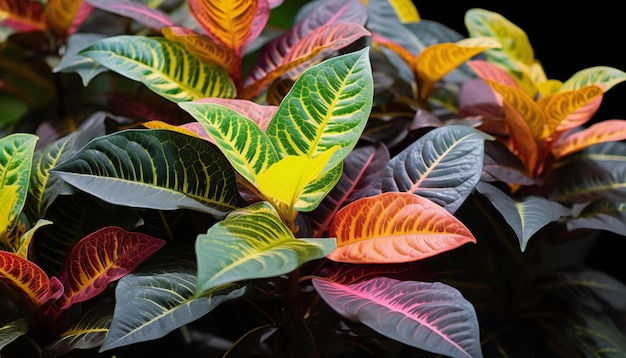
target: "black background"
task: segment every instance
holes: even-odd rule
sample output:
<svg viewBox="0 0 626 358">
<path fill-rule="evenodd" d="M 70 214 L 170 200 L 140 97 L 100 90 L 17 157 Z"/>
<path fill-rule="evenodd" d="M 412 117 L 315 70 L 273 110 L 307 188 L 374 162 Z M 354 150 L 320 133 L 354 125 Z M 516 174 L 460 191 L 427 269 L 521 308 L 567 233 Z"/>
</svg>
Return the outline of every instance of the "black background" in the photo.
<svg viewBox="0 0 626 358">
<path fill-rule="evenodd" d="M 542 64 L 548 78 L 564 81 L 580 70 L 594 66 L 610 66 L 626 72 L 626 10 L 622 10 L 619 2 L 611 2 L 604 0 L 597 0 L 585 3 L 540 1 L 511 2 L 503 1 L 477 1 L 464 1 L 461 5 L 447 1 L 414 1 L 421 18 L 440 22 L 467 37 L 467 31 L 464 24 L 465 11 L 472 8 L 480 8 L 499 13 L 526 32 L 533 47 L 536 57 Z M 588 266 L 601 269 L 626 282 L 626 267 L 623 263 L 626 251 L 626 238 L 605 231 L 594 246 L 587 260 Z M 590 123 L 608 119 L 626 119 L 626 81 L 617 85 L 605 93 L 601 107 Z"/>
</svg>

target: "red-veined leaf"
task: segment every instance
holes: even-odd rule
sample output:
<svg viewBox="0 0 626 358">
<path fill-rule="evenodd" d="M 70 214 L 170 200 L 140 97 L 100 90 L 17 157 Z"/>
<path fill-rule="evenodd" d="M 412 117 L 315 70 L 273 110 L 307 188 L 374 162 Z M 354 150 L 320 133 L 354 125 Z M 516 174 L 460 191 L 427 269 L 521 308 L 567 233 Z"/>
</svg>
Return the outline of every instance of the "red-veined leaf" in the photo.
<svg viewBox="0 0 626 358">
<path fill-rule="evenodd" d="M 349 285 L 344 285 L 324 279 L 313 278 L 313 284 L 316 290 L 328 305 L 347 319 L 363 323 L 383 335 L 408 345 L 450 357 L 467 357 L 478 358 L 482 357 L 479 325 L 474 308 L 471 303 L 464 298 L 459 291 L 445 284 L 438 282 L 401 281 L 384 277 L 379 277 Z"/>
<path fill-rule="evenodd" d="M 164 27 L 173 25 L 172 21 L 167 14 L 160 10 L 151 8 L 150 7 L 139 2 L 124 0 L 85 0 L 86 2 L 99 9 L 103 10 L 122 16 L 130 18 L 145 26 L 153 29 L 160 30 Z"/>
<path fill-rule="evenodd" d="M 17 290 L 25 297 L 27 298 L 32 306 L 39 306 L 51 299 L 58 299 L 63 293 L 63 287 L 57 278 L 53 277 L 49 279 L 46 273 L 38 266 L 32 262 L 25 259 L 16 254 L 5 251 L 0 251 L 0 281 Z"/>
<path fill-rule="evenodd" d="M 48 0 L 45 8 L 44 17 L 48 28 L 58 37 L 63 39 L 67 37 L 69 30 L 74 24 L 74 20 L 80 9 L 83 2 L 82 0 Z"/>
<path fill-rule="evenodd" d="M 607 120 L 599 122 L 583 130 L 562 137 L 560 141 L 552 147 L 552 153 L 556 158 L 560 158 L 595 144 L 606 142 L 620 141 L 626 139 L 626 120 L 621 120 L 616 119 L 612 120 Z"/>
<path fill-rule="evenodd" d="M 582 125 L 586 123 L 596 112 L 600 106 L 602 101 L 604 91 L 599 87 L 595 85 L 589 85 L 576 90 L 563 92 L 550 96 L 549 100 L 543 104 L 543 109 L 546 116 L 546 125 L 547 135 L 552 135 L 554 131 L 563 132 Z"/>
<path fill-rule="evenodd" d="M 470 242 L 475 243 L 475 239 L 467 227 L 442 207 L 427 199 L 413 194 L 388 192 L 355 201 L 343 208 L 335 215 L 330 230 L 330 236 L 337 238 L 337 248 L 326 257 L 335 261 L 354 263 L 394 263 L 416 261 L 448 251 Z"/>
<path fill-rule="evenodd" d="M 506 85 L 513 87 L 520 88 L 519 87 L 515 79 L 507 72 L 503 69 L 492 63 L 486 61 L 480 60 L 474 60 L 467 63 L 478 76 L 484 80 L 490 80 L 501 84 Z"/>
<path fill-rule="evenodd" d="M 42 31 L 45 29 L 45 25 L 43 21 L 43 14 L 42 5 L 36 1 L 12 0 L 0 0 L 0 26 L 12 28 L 14 30 L 19 32 L 34 31 Z"/>
<path fill-rule="evenodd" d="M 369 36 L 370 32 L 360 25 L 352 23 L 338 23 L 324 26 L 306 36 L 300 41 L 289 49 L 285 56 L 276 63 L 269 63 L 261 64 L 253 70 L 265 73 L 265 75 L 253 75 L 259 79 L 249 84 L 241 90 L 240 98 L 253 98 L 269 83 L 290 71 L 319 56 L 321 57 L 326 52 L 340 49 L 348 45 L 365 36 Z"/>
<path fill-rule="evenodd" d="M 110 282 L 114 281 L 133 271 L 138 265 L 164 245 L 165 241 L 139 233 L 129 232 L 117 227 L 105 227 L 83 238 L 72 247 L 66 259 L 66 263 L 61 272 L 60 279 L 66 289 L 61 299 L 62 309 L 68 308 L 75 303 L 87 300 L 95 296 L 104 290 Z"/>
</svg>

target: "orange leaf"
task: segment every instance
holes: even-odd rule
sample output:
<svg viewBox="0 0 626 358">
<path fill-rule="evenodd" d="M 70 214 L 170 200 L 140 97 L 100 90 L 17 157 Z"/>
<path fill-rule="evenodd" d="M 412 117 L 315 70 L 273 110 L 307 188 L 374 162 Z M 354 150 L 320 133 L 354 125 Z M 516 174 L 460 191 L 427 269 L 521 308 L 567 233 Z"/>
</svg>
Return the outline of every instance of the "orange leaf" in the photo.
<svg viewBox="0 0 626 358">
<path fill-rule="evenodd" d="M 389 192 L 357 200 L 338 211 L 331 225 L 330 235 L 337 238 L 337 249 L 327 256 L 330 260 L 351 263 L 398 263 L 415 261 L 445 252 L 470 242 L 475 243 L 475 239 L 467 227 L 442 207 L 427 199 L 411 193 Z"/>
<path fill-rule="evenodd" d="M 81 6 L 82 0 L 48 0 L 45 10 L 44 15 L 45 20 L 48 27 L 56 36 L 63 39 L 67 37 L 69 29 L 74 25 L 74 18 L 78 13 Z"/>
<path fill-rule="evenodd" d="M 550 137 L 555 131 L 563 132 L 584 124 L 596 113 L 601 104 L 604 92 L 602 88 L 594 85 L 589 85 L 576 90 L 563 92 L 551 96 L 546 102 L 541 104 L 546 115 L 546 127 L 547 133 L 543 134 Z"/>
<path fill-rule="evenodd" d="M 552 149 L 552 153 L 557 159 L 595 144 L 615 141 L 626 140 L 626 120 L 616 120 L 608 120 L 599 122 L 585 129 L 563 137 Z"/>
<path fill-rule="evenodd" d="M 21 257 L 16 254 L 4 251 L 0 251 L 0 280 L 9 286 L 9 287 L 18 291 L 24 296 L 28 298 L 30 304 L 35 307 L 39 306 L 51 299 L 59 298 L 63 292 L 63 287 L 56 278 L 49 279 L 46 273 L 40 267 L 24 258 Z"/>
</svg>

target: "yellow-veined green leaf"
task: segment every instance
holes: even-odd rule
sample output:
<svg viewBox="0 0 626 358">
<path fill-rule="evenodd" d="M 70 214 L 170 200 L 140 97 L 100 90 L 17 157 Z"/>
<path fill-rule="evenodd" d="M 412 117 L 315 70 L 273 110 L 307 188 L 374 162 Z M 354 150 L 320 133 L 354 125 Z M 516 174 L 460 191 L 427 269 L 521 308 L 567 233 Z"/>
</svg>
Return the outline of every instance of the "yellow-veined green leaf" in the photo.
<svg viewBox="0 0 626 358">
<path fill-rule="evenodd" d="M 626 73 L 618 69 L 606 66 L 595 66 L 577 72 L 564 83 L 560 90 L 560 92 L 574 90 L 589 85 L 598 85 L 606 92 L 614 86 L 626 80 Z"/>
<path fill-rule="evenodd" d="M 91 58 L 99 63 L 120 74 L 131 79 L 142 83 L 156 93 L 173 102 L 188 101 L 201 98 L 212 97 L 233 98 L 236 94 L 236 87 L 225 70 L 216 65 L 205 63 L 190 54 L 181 44 L 164 38 L 122 35 L 103 39 L 84 49 L 78 53 Z"/>
</svg>

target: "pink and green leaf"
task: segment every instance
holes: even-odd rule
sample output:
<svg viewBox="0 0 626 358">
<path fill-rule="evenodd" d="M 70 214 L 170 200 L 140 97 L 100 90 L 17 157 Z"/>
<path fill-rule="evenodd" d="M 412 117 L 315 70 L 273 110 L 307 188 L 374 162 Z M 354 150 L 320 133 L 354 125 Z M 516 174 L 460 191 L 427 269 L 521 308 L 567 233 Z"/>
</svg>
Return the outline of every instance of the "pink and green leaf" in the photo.
<svg viewBox="0 0 626 358">
<path fill-rule="evenodd" d="M 199 235 L 196 240 L 196 255 L 198 259 L 198 278 L 196 290 L 196 297 L 221 286 L 239 281 L 279 276 L 291 272 L 306 262 L 322 258 L 331 252 L 335 247 L 335 239 L 296 239 L 288 227 L 284 224 L 276 210 L 267 202 L 259 202 L 248 207 L 234 211 L 208 230 L 207 234 Z M 215 252 L 220 252 L 220 260 L 215 259 Z"/>
<path fill-rule="evenodd" d="M 479 324 L 474 308 L 470 302 L 464 298 L 458 290 L 440 282 L 401 281 L 384 277 L 379 277 L 348 285 L 318 278 L 313 279 L 313 286 L 327 304 L 342 316 L 352 321 L 363 323 L 379 333 L 402 343 L 434 353 L 452 357 L 482 357 Z"/>
<path fill-rule="evenodd" d="M 126 231 L 118 227 L 105 227 L 83 238 L 72 247 L 67 257 L 59 278 L 65 288 L 64 293 L 60 300 L 61 308 L 66 309 L 76 303 L 91 299 L 106 289 L 107 285 L 131 272 L 143 261 L 163 246 L 165 241 L 145 234 Z"/>
<path fill-rule="evenodd" d="M 552 154 L 558 159 L 575 152 L 579 151 L 592 145 L 600 143 L 626 140 L 626 120 L 620 120 L 619 119 L 602 121 L 594 124 L 589 127 L 573 133 L 566 134 L 552 147 Z"/>
<path fill-rule="evenodd" d="M 513 77 L 507 72 L 503 69 L 492 63 L 486 61 L 480 60 L 472 60 L 467 63 L 478 76 L 484 80 L 489 80 L 505 85 L 513 87 L 519 87 L 517 83 Z"/>
<path fill-rule="evenodd" d="M 36 307 L 40 306 L 49 300 L 59 298 L 63 293 L 63 286 L 56 277 L 49 279 L 48 275 L 38 266 L 32 262 L 19 256 L 19 255 L 5 251 L 0 251 L 0 280 L 9 287 L 17 292 L 26 299 L 31 306 Z"/>
<path fill-rule="evenodd" d="M 0 328 L 0 350 L 2 350 L 5 346 L 14 341 L 18 338 L 24 335 L 28 332 L 29 328 L 29 324 L 26 318 L 18 318 L 13 321 L 4 323 Z"/>
<path fill-rule="evenodd" d="M 164 27 L 173 25 L 172 21 L 167 14 L 160 10 L 152 8 L 139 2 L 124 0 L 86 0 L 84 1 L 99 9 L 132 19 L 143 25 L 153 29 L 160 30 Z"/>
<path fill-rule="evenodd" d="M 442 207 L 425 198 L 409 193 L 396 193 L 390 192 L 357 200 L 342 208 L 335 216 L 330 228 L 330 236 L 337 238 L 337 248 L 326 257 L 334 261 L 353 263 L 398 263 L 416 261 L 455 249 L 467 243 L 476 243 L 475 238 L 465 225 Z"/>
</svg>

